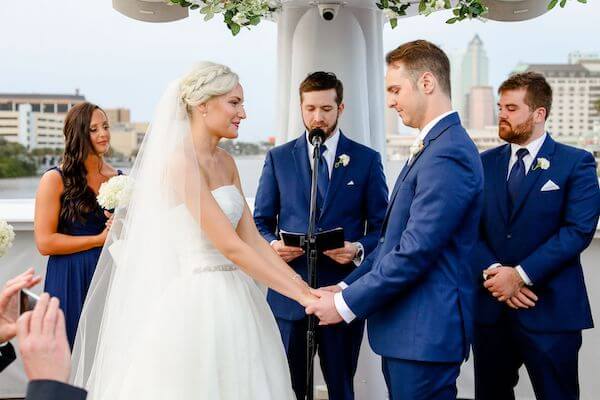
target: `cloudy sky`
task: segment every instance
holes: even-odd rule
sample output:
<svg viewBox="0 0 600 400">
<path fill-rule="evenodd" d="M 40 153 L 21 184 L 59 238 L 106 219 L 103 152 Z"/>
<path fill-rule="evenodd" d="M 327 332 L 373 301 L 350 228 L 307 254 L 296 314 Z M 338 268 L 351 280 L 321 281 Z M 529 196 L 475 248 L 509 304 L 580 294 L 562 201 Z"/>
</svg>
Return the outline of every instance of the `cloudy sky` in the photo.
<svg viewBox="0 0 600 400">
<path fill-rule="evenodd" d="M 90 100 L 106 108 L 117 107 L 130 107 L 134 121 L 151 120 L 154 105 L 167 83 L 187 71 L 193 63 L 204 59 L 228 64 L 240 74 L 245 90 L 248 117 L 240 131 L 242 140 L 254 141 L 275 135 L 276 42 L 277 36 L 276 24 L 268 21 L 233 38 L 219 18 L 205 23 L 196 12 L 184 20 L 166 24 L 154 24 L 139 22 L 121 15 L 112 9 L 110 0 L 40 0 L 35 2 L 5 1 L 0 2 L 0 92 L 74 93 L 76 87 Z M 534 20 L 512 23 L 470 21 L 451 25 L 443 24 L 449 15 L 443 12 L 426 18 L 420 16 L 403 19 L 394 31 L 387 24 L 384 33 L 384 50 L 388 51 L 406 41 L 422 38 L 435 42 L 448 51 L 463 50 L 476 33 L 482 38 L 490 61 L 490 83 L 496 87 L 518 62 L 547 63 L 563 63 L 571 51 L 600 52 L 600 2 L 592 0 L 586 5 L 569 0 L 566 8 L 554 10 Z"/>
</svg>

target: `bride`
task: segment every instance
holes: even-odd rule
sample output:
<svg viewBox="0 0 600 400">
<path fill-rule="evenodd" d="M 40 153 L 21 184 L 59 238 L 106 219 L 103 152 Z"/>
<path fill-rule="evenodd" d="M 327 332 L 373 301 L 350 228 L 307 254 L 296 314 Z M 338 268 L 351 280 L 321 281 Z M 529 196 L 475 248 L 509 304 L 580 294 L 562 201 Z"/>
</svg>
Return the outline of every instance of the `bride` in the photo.
<svg viewBox="0 0 600 400">
<path fill-rule="evenodd" d="M 171 84 L 159 103 L 154 120 L 145 137 L 131 174 L 133 186 L 129 205 L 116 210 L 109 238 L 105 245 L 84 307 L 74 348 L 73 378 L 75 384 L 89 389 L 89 399 L 124 400 L 134 399 L 281 400 L 294 398 L 285 353 L 275 321 L 265 299 L 264 284 L 306 306 L 314 299 L 307 284 L 284 263 L 257 231 L 241 190 L 239 175 L 232 157 L 217 146 L 220 140 L 237 138 L 240 121 L 246 117 L 243 105 L 243 91 L 236 74 L 223 65 L 203 61 L 182 79 Z"/>
</svg>

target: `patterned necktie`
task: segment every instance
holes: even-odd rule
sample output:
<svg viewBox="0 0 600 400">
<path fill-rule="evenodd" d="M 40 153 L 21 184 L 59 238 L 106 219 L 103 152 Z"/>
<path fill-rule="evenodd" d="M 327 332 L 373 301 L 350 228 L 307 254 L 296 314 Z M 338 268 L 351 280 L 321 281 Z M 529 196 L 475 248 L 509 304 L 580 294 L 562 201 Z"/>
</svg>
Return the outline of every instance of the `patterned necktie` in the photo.
<svg viewBox="0 0 600 400">
<path fill-rule="evenodd" d="M 510 172 L 507 184 L 508 191 L 509 197 L 509 205 L 511 210 L 515 203 L 519 193 L 519 190 L 526 175 L 525 172 L 525 165 L 523 159 L 525 156 L 529 154 L 528 150 L 526 148 L 522 148 L 517 151 L 517 160 L 513 166 Z"/>
<path fill-rule="evenodd" d="M 329 184 L 329 171 L 327 163 L 325 159 L 324 154 L 327 150 L 326 144 L 325 146 L 324 144 L 320 146 L 321 151 L 319 159 L 319 164 L 317 179 L 317 204 L 319 211 L 321 210 L 326 196 Z"/>
</svg>

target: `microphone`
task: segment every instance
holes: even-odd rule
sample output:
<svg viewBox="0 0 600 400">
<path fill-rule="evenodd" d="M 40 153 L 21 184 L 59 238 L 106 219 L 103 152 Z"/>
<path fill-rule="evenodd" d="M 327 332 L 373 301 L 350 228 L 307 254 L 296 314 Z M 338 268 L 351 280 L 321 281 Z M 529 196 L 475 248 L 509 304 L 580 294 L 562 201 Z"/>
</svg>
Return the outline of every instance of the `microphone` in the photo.
<svg viewBox="0 0 600 400">
<path fill-rule="evenodd" d="M 326 137 L 326 135 L 322 128 L 316 128 L 310 131 L 308 136 L 310 143 L 314 146 L 320 145 L 325 141 Z"/>
</svg>

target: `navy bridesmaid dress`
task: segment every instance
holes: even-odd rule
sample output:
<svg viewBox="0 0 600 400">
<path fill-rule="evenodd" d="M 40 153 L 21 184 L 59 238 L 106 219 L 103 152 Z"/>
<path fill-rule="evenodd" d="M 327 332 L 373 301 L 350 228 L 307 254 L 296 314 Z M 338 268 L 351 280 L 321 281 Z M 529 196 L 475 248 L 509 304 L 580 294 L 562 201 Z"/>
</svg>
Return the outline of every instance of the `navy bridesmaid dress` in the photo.
<svg viewBox="0 0 600 400">
<path fill-rule="evenodd" d="M 75 338 L 78 324 L 84 301 L 86 297 L 102 248 L 98 247 L 70 254 L 49 256 L 45 281 L 45 291 L 60 300 L 60 308 L 64 311 L 68 341 L 72 349 Z M 59 226 L 59 233 L 75 236 L 99 235 L 105 228 L 105 224 L 107 220 L 99 204 L 96 209 L 84 215 L 82 221 L 69 222 Z M 61 168 L 55 167 L 53 168 L 62 174 Z M 118 175 L 123 173 L 118 169 Z"/>
</svg>

